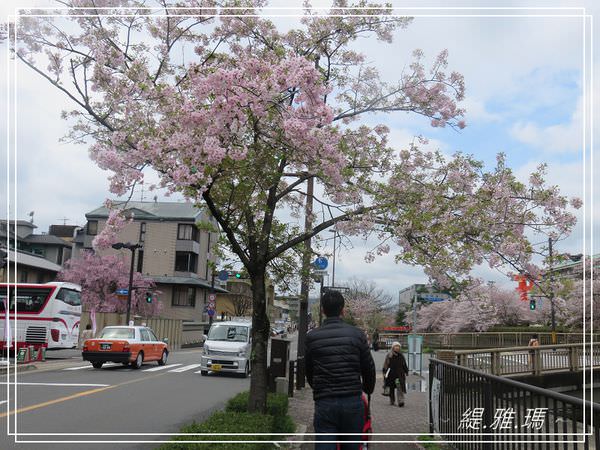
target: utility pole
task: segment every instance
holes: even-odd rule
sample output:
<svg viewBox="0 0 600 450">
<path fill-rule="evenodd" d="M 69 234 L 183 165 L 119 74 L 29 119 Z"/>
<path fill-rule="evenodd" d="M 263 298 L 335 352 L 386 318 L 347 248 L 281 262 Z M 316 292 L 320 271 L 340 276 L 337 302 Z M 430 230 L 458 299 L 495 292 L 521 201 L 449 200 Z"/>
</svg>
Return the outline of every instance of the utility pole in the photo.
<svg viewBox="0 0 600 450">
<path fill-rule="evenodd" d="M 129 325 L 130 318 L 131 304 L 133 285 L 134 263 L 135 257 L 135 253 L 136 249 L 142 249 L 143 245 L 139 243 L 135 244 L 129 243 L 123 243 L 119 242 L 112 245 L 112 248 L 119 250 L 125 248 L 131 250 L 131 260 L 129 278 L 127 300 L 126 325 Z"/>
<path fill-rule="evenodd" d="M 550 236 L 548 240 L 549 246 L 549 258 L 550 280 L 550 284 L 549 297 L 551 308 L 551 327 L 552 343 L 553 345 L 557 343 L 556 334 L 555 305 L 554 307 L 554 284 L 553 261 L 553 246 L 552 239 Z"/>
<path fill-rule="evenodd" d="M 310 238 L 305 241 L 306 247 L 302 262 L 302 274 L 300 298 L 297 358 L 298 367 L 297 380 L 297 387 L 301 388 L 305 386 L 305 348 L 306 334 L 308 330 L 308 300 L 310 284 L 311 239 Z M 307 181 L 306 211 L 305 212 L 305 231 L 309 232 L 312 228 L 313 193 L 314 191 L 314 180 L 311 176 Z"/>
<path fill-rule="evenodd" d="M 333 257 L 332 276 L 332 287 L 335 287 L 335 275 L 336 255 L 336 246 L 337 230 L 335 229 L 331 231 L 334 233 L 333 253 Z"/>
</svg>

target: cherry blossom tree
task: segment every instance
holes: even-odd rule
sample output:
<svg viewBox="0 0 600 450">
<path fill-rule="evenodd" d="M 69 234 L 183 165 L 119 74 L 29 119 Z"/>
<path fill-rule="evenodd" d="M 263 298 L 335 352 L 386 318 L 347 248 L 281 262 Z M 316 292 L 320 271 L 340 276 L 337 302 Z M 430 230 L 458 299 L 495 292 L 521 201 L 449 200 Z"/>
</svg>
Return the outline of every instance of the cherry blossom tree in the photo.
<svg viewBox="0 0 600 450">
<path fill-rule="evenodd" d="M 393 316 L 392 298 L 384 291 L 377 287 L 376 283 L 354 278 L 344 285 L 349 289 L 343 291 L 345 302 L 345 316 L 349 319 L 357 326 L 362 329 L 370 336 L 375 330 L 387 325 L 390 321 L 390 315 Z"/>
<path fill-rule="evenodd" d="M 58 274 L 58 279 L 82 285 L 82 301 L 84 310 L 88 311 L 125 313 L 127 308 L 127 301 L 117 296 L 115 290 L 128 288 L 130 267 L 125 260 L 119 256 L 111 255 L 99 256 L 90 251 L 83 251 L 80 257 L 71 259 L 65 264 L 65 268 Z M 153 291 L 155 286 L 153 281 L 138 272 L 134 272 L 133 284 L 135 288 L 132 292 L 131 303 L 131 312 L 147 317 L 160 315 L 161 303 L 156 297 L 150 304 L 146 302 L 145 296 L 148 291 Z"/>
<path fill-rule="evenodd" d="M 544 319 L 540 311 L 530 311 L 528 302 L 521 301 L 516 290 L 499 288 L 494 285 L 488 285 L 479 279 L 474 279 L 456 298 L 451 300 L 424 306 L 418 312 L 417 329 L 421 331 L 451 333 L 472 331 L 486 331 L 494 326 L 507 326 L 528 325 Z"/>
<path fill-rule="evenodd" d="M 334 225 L 348 236 L 371 237 L 379 242 L 366 256 L 367 262 L 395 247 L 397 261 L 423 266 L 428 274 L 442 284 L 467 275 L 473 265 L 487 261 L 494 268 L 506 263 L 522 266 L 528 263 L 531 249 L 524 231 L 569 230 L 576 221 L 556 187 L 545 185 L 543 166 L 534 173 L 528 185 L 517 180 L 501 154 L 491 170 L 469 155 L 458 153 L 451 156 L 422 149 L 423 139 L 408 144 L 388 142 L 389 128 L 383 124 L 368 126 L 364 116 L 404 112 L 421 116 L 434 127 L 464 128 L 464 80 L 458 72 L 448 71 L 448 54 L 444 49 L 430 64 L 423 52 L 417 49 L 396 82 L 383 82 L 376 68 L 354 47 L 360 37 L 390 42 L 397 31 L 409 26 L 411 19 L 391 15 L 390 8 L 375 6 L 356 15 L 345 0 L 333 0 L 335 16 L 322 16 L 307 8 L 301 22 L 282 32 L 273 21 L 257 14 L 265 2 L 237 1 L 218 6 L 236 5 L 235 17 L 225 8 L 216 9 L 213 2 L 156 0 L 160 11 L 144 9 L 151 3 L 128 0 L 102 1 L 104 9 L 84 8 L 99 4 L 90 0 L 68 0 L 70 18 L 55 18 L 46 11 L 35 11 L 42 16 L 20 18 L 15 56 L 73 101 L 77 109 L 63 113 L 73 123 L 70 139 L 90 143 L 90 155 L 100 168 L 110 171 L 110 192 L 122 196 L 144 179 L 144 169 L 153 169 L 160 177 L 159 187 L 182 194 L 190 201 L 207 206 L 222 230 L 230 250 L 238 257 L 251 278 L 253 293 L 253 347 L 249 410 L 266 410 L 268 319 L 266 313 L 265 276 L 306 241 Z M 288 221 L 281 211 L 302 215 L 306 196 L 301 186 L 311 179 L 320 187 L 314 197 L 322 212 L 311 216 L 313 227 L 303 230 Z M 368 6 L 362 0 L 353 6 Z"/>
</svg>

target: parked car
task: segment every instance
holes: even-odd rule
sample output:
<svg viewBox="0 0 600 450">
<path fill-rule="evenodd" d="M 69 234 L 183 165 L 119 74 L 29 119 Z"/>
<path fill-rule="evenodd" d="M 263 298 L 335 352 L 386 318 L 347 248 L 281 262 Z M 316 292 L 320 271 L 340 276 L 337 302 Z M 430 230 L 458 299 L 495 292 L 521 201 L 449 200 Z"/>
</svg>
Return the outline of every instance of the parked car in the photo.
<svg viewBox="0 0 600 450">
<path fill-rule="evenodd" d="M 249 374 L 251 369 L 250 363 L 251 341 L 251 321 L 226 321 L 213 323 L 208 334 L 205 338 L 201 358 L 201 375 L 206 376 L 209 371 L 216 372 L 224 372 L 241 374 L 246 378 Z"/>
<path fill-rule="evenodd" d="M 99 369 L 106 362 L 119 362 L 125 365 L 131 364 L 136 369 L 140 368 L 144 362 L 157 361 L 159 365 L 166 365 L 169 352 L 168 342 L 159 340 L 150 328 L 143 326 L 109 326 L 104 328 L 96 338 L 83 341 L 82 354 L 83 359 L 92 363 L 93 367 Z"/>
</svg>

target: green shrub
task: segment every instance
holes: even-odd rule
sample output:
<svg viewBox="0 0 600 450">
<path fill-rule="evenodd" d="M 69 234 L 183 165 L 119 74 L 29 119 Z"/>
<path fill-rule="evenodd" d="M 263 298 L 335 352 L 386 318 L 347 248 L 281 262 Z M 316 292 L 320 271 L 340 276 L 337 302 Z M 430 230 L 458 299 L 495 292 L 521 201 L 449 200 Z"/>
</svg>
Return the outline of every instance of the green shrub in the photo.
<svg viewBox="0 0 600 450">
<path fill-rule="evenodd" d="M 420 445 L 427 450 L 440 450 L 443 448 L 440 444 L 436 442 L 436 438 L 432 436 L 426 435 L 422 435 L 417 437 L 417 440 L 420 441 Z"/>
<path fill-rule="evenodd" d="M 273 431 L 273 417 L 269 415 L 253 414 L 245 412 L 219 411 L 209 417 L 205 422 L 198 424 L 194 423 L 181 428 L 181 433 L 268 433 Z M 243 436 L 192 435 L 188 436 L 178 436 L 174 438 L 175 442 L 162 445 L 159 450 L 219 449 L 224 450 L 240 449 L 245 450 L 258 450 L 269 449 L 273 446 L 270 442 L 260 443 L 224 443 L 220 444 L 212 443 L 188 443 L 184 442 L 199 440 L 203 441 L 234 440 L 242 441 L 249 440 L 271 440 L 276 438 L 272 436 L 251 435 Z"/>
<path fill-rule="evenodd" d="M 287 414 L 289 404 L 287 395 L 279 393 L 268 393 L 267 398 L 267 414 L 273 417 L 273 427 L 272 431 L 278 433 L 293 433 L 295 430 L 295 425 L 292 420 Z M 231 398 L 227 403 L 225 410 L 231 412 L 247 412 L 249 393 L 248 391 L 244 391 Z"/>
<path fill-rule="evenodd" d="M 226 406 L 225 410 L 232 412 L 247 412 L 248 406 L 249 391 L 241 392 L 228 400 Z"/>
</svg>

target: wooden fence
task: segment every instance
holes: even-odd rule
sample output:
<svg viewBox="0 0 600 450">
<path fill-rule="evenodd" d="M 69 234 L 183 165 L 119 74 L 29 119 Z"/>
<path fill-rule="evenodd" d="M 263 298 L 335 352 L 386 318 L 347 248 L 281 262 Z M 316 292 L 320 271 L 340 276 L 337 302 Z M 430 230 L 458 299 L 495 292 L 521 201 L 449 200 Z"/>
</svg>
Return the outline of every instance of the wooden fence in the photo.
<svg viewBox="0 0 600 450">
<path fill-rule="evenodd" d="M 152 318 L 134 318 L 135 325 L 140 325 L 144 323 L 153 330 L 159 339 L 168 338 L 170 346 L 172 350 L 176 350 L 186 343 L 183 333 L 183 327 L 182 320 L 174 319 Z M 98 332 L 106 326 L 117 325 L 125 325 L 126 314 L 110 313 L 96 313 L 96 327 Z M 81 317 L 80 328 L 80 332 L 85 329 L 86 325 L 91 322 L 89 316 L 89 312 L 84 311 Z"/>
</svg>

